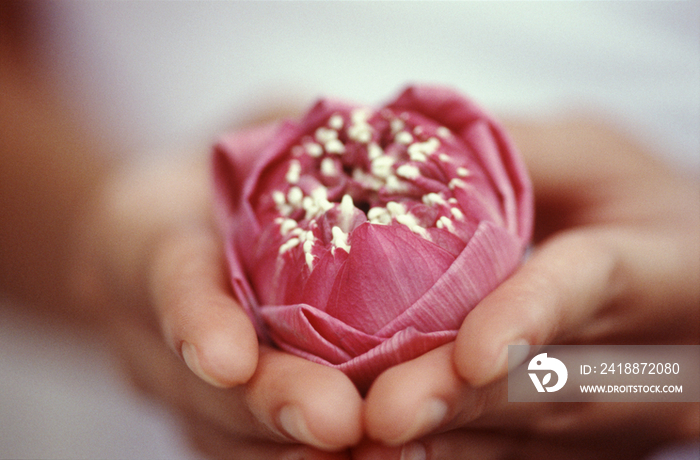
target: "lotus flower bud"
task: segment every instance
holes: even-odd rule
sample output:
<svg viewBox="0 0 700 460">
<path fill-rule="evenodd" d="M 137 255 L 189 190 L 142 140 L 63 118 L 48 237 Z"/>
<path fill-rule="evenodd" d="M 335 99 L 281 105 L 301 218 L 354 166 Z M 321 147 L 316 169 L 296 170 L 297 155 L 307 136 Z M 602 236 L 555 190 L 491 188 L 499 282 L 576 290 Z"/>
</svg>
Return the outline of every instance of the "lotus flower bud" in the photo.
<svg viewBox="0 0 700 460">
<path fill-rule="evenodd" d="M 290 121 L 225 136 L 215 148 L 215 168 L 217 200 L 234 292 L 252 319 L 261 339 L 302 357 L 341 369 L 363 390 L 386 368 L 413 358 L 454 339 L 467 313 L 517 267 L 530 238 L 533 216 L 532 191 L 524 165 L 500 126 L 474 103 L 448 88 L 417 86 L 406 89 L 396 100 L 378 109 L 321 99 L 298 124 Z"/>
</svg>

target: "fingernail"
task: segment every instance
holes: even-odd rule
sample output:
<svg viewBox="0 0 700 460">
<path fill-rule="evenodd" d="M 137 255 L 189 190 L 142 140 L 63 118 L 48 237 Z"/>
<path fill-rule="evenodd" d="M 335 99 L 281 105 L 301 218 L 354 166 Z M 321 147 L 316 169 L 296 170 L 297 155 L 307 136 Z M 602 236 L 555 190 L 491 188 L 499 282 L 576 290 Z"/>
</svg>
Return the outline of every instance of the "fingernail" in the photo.
<svg viewBox="0 0 700 460">
<path fill-rule="evenodd" d="M 448 411 L 448 407 L 445 402 L 437 398 L 431 398 L 424 402 L 422 406 L 416 413 L 413 425 L 398 438 L 392 441 L 387 442 L 387 444 L 394 445 L 401 445 L 421 435 L 431 431 L 441 425 Z"/>
<path fill-rule="evenodd" d="M 224 385 L 203 371 L 199 359 L 197 352 L 194 346 L 188 342 L 183 341 L 181 347 L 181 352 L 183 359 L 190 370 L 203 380 L 212 385 L 218 387 L 224 387 Z"/>
<path fill-rule="evenodd" d="M 311 433 L 302 412 L 298 407 L 291 405 L 286 405 L 278 412 L 278 421 L 282 431 L 292 438 L 302 443 L 312 445 L 320 449 L 331 450 L 336 447 L 320 441 L 316 436 Z"/>
<path fill-rule="evenodd" d="M 523 339 L 519 339 L 513 341 L 508 344 L 504 345 L 495 363 L 489 370 L 485 372 L 481 379 L 476 380 L 471 383 L 477 386 L 481 386 L 489 383 L 502 373 L 504 368 L 510 371 L 522 364 L 527 357 L 530 349 L 528 342 Z M 516 345 L 513 349 L 513 353 L 509 353 L 509 346 Z"/>
<path fill-rule="evenodd" d="M 507 362 L 507 367 L 509 372 L 522 364 L 528 356 L 530 351 L 530 347 L 527 341 L 523 339 L 518 340 L 514 341 L 510 344 L 505 346 L 505 351 Z M 509 353 L 509 345 L 513 346 L 513 347 Z"/>
<path fill-rule="evenodd" d="M 418 442 L 412 442 L 403 446 L 401 452 L 400 460 L 427 460 L 427 453 L 425 448 L 423 444 Z"/>
</svg>

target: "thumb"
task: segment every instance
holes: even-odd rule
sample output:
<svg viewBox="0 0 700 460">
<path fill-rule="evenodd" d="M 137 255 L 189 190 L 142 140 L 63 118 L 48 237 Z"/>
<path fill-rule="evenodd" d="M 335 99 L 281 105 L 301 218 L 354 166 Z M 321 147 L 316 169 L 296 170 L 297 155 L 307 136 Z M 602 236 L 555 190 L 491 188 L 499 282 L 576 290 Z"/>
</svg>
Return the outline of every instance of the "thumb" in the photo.
<svg viewBox="0 0 700 460">
<path fill-rule="evenodd" d="M 571 232 L 554 238 L 537 250 L 518 271 L 477 305 L 464 321 L 457 336 L 454 356 L 456 368 L 460 376 L 473 385 L 481 386 L 504 376 L 510 366 L 518 365 L 528 356 L 522 356 L 517 363 L 508 363 L 508 345 L 530 345 L 549 344 L 557 337 L 571 331 L 576 331 L 601 308 L 610 303 L 620 289 L 618 267 L 619 261 L 602 238 L 597 238 L 592 234 L 581 232 Z"/>
</svg>

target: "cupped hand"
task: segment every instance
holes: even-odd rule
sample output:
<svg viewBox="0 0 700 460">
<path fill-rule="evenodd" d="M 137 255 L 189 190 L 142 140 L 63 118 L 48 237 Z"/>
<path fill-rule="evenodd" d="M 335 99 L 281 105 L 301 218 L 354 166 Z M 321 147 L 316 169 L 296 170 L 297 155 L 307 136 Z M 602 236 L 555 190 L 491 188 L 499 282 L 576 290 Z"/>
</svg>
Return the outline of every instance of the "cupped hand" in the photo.
<svg viewBox="0 0 700 460">
<path fill-rule="evenodd" d="M 573 120 L 549 125 L 514 124 L 509 128 L 529 167 L 536 194 L 536 242 L 530 257 L 509 279 L 487 297 L 466 317 L 455 342 L 383 373 L 368 392 L 364 417 L 368 437 L 373 440 L 354 450 L 355 458 L 412 458 L 462 459 L 467 458 L 616 458 L 636 458 L 666 442 L 697 438 L 700 433 L 700 404 L 549 403 L 507 403 L 507 344 L 700 344 L 700 194 L 697 181 L 674 174 L 620 134 L 592 121 Z"/>
<path fill-rule="evenodd" d="M 76 286 L 96 322 L 104 326 L 124 367 L 136 385 L 180 414 L 196 446 L 217 458 L 255 459 L 274 458 L 347 458 L 345 450 L 361 438 L 361 397 L 348 378 L 339 371 L 258 345 L 254 328 L 229 289 L 220 238 L 211 219 L 210 170 L 204 153 L 194 162 L 171 156 L 145 161 L 114 176 L 104 188 L 84 226 L 79 245 L 82 256 L 77 264 Z"/>
</svg>

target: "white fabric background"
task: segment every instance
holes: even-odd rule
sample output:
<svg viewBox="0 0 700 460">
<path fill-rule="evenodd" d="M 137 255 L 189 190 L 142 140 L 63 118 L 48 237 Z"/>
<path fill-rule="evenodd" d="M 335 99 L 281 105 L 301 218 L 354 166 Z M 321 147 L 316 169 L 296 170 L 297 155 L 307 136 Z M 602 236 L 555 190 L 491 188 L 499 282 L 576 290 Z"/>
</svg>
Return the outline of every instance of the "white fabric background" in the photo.
<svg viewBox="0 0 700 460">
<path fill-rule="evenodd" d="M 51 4 L 47 11 L 46 50 L 53 59 L 53 70 L 92 124 L 104 132 L 105 139 L 126 150 L 135 152 L 211 140 L 223 125 L 243 120 L 268 105 L 309 104 L 318 96 L 330 95 L 367 103 L 378 103 L 394 95 L 407 82 L 437 82 L 455 86 L 498 114 L 528 116 L 553 115 L 570 110 L 588 110 L 616 121 L 671 162 L 687 170 L 700 170 L 700 2 L 545 2 L 541 3 L 437 2 L 221 2 L 66 2 Z M 96 341 L 83 342 L 0 310 L 0 458 L 141 458 L 194 459 L 166 411 L 132 392 L 122 381 L 109 355 Z"/>
</svg>

